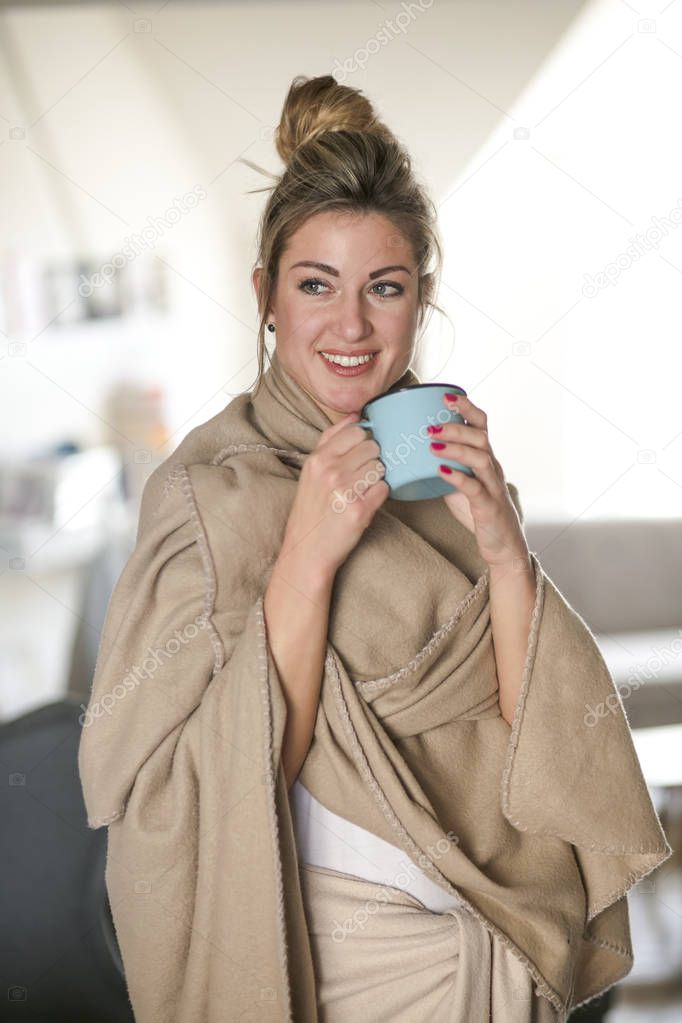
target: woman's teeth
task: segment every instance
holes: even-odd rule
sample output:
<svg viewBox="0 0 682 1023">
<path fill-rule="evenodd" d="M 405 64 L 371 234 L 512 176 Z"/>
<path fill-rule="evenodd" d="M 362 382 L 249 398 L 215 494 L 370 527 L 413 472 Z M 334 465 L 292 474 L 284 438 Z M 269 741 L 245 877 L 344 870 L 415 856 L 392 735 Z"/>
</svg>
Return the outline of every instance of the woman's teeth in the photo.
<svg viewBox="0 0 682 1023">
<path fill-rule="evenodd" d="M 358 357 L 351 357 L 335 355 L 330 355 L 324 352 L 319 353 L 328 361 L 346 367 L 352 367 L 365 364 L 373 359 L 376 353 L 374 353 Z"/>
</svg>

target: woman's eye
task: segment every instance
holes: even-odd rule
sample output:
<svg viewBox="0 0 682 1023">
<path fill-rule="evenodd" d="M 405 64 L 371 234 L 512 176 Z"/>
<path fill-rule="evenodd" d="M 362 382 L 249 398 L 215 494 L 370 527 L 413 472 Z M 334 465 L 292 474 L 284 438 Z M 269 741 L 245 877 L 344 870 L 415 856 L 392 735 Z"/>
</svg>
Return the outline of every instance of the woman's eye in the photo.
<svg viewBox="0 0 682 1023">
<path fill-rule="evenodd" d="M 394 294 L 377 293 L 379 298 L 387 298 L 394 297 L 402 293 L 404 289 L 402 285 L 391 282 L 377 282 L 372 289 L 383 288 L 391 288 L 395 289 Z M 307 287 L 318 287 L 316 286 L 327 287 L 326 283 L 317 279 L 306 279 L 299 284 L 298 288 L 308 294 L 315 295 L 319 295 L 321 291 L 309 291 Z"/>
<path fill-rule="evenodd" d="M 302 281 L 299 285 L 299 289 L 304 291 L 309 284 L 314 286 L 319 285 L 325 286 L 325 282 L 319 280 L 313 279 L 309 279 Z M 316 291 L 312 292 L 308 291 L 305 293 L 315 295 L 320 293 Z"/>
<path fill-rule="evenodd" d="M 392 288 L 396 289 L 394 294 L 399 295 L 404 291 L 403 286 L 396 283 L 388 282 L 379 282 L 373 286 L 376 288 L 380 287 L 383 288 Z M 379 297 L 395 297 L 392 295 L 387 295 L 383 294 Z"/>
</svg>

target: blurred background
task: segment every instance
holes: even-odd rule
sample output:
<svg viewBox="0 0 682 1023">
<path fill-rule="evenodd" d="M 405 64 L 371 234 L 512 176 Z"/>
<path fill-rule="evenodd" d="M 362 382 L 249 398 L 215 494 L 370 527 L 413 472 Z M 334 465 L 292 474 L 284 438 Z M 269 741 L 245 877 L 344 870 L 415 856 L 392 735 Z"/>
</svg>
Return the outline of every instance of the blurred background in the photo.
<svg viewBox="0 0 682 1023">
<path fill-rule="evenodd" d="M 242 159 L 277 175 L 283 171 L 271 139 L 292 77 L 332 73 L 340 82 L 363 89 L 407 147 L 439 210 L 446 259 L 441 289 L 416 369 L 422 379 L 458 383 L 488 412 L 492 443 L 509 479 L 519 487 L 530 548 L 593 631 L 614 675 L 645 776 L 675 855 L 629 893 L 635 965 L 629 977 L 574 1018 L 634 1023 L 682 1021 L 682 418 L 680 411 L 682 256 L 682 151 L 679 134 L 682 57 L 682 0 L 444 0 L 333 2 L 118 2 L 106 3 L 0 3 L 0 759 L 3 773 L 3 872 L 0 1019 L 130 1020 L 102 875 L 105 833 L 86 830 L 75 758 L 107 601 L 134 542 L 140 495 L 146 478 L 192 427 L 211 417 L 255 382 L 257 314 L 250 281 L 257 223 L 269 179 Z M 585 727 L 599 727 L 600 709 L 589 709 Z"/>
</svg>

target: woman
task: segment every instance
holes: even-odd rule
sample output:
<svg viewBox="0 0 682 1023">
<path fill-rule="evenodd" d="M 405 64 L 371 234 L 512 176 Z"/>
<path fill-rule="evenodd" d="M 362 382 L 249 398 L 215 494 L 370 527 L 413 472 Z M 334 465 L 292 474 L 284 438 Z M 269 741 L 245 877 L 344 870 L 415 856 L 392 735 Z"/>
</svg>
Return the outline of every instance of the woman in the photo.
<svg viewBox="0 0 682 1023">
<path fill-rule="evenodd" d="M 254 281 L 260 316 L 258 384 L 188 435 L 145 487 L 136 546 L 110 602 L 80 748 L 79 763 L 90 827 L 109 826 L 106 880 L 133 1008 L 139 1023 L 233 1020 L 356 1021 L 564 1021 L 569 1010 L 608 989 L 632 968 L 626 892 L 671 855 L 641 774 L 622 707 L 592 729 L 585 724 L 585 709 L 616 691 L 590 630 L 560 594 L 525 541 L 518 495 L 492 452 L 485 412 L 467 397 L 455 403 L 467 422 L 444 425 L 432 452 L 453 491 L 444 498 L 402 503 L 389 498 L 378 446 L 356 420 L 371 397 L 420 381 L 409 367 L 441 265 L 434 207 L 413 175 L 408 155 L 360 93 L 325 77 L 294 80 L 284 103 L 276 144 L 286 166 L 263 211 Z M 334 353 L 372 357 L 352 373 L 332 364 Z M 471 465 L 475 478 L 441 467 L 443 456 Z M 266 325 L 277 341 L 268 370 L 264 371 Z"/>
</svg>

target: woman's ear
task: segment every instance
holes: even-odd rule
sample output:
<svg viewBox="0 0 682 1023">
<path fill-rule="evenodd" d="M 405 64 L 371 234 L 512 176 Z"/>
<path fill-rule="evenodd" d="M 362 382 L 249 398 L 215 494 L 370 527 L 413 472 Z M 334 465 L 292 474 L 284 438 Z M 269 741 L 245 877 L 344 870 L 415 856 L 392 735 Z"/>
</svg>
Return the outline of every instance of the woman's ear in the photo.
<svg viewBox="0 0 682 1023">
<path fill-rule="evenodd" d="M 423 293 L 425 301 L 432 301 L 434 296 L 435 278 L 433 273 L 427 273 L 423 279 Z"/>
<path fill-rule="evenodd" d="M 252 282 L 257 301 L 259 310 L 261 307 L 261 288 L 263 284 L 263 267 L 257 267 L 253 270 L 252 277 Z M 268 316 L 273 310 L 272 303 L 270 307 L 266 312 Z"/>
<path fill-rule="evenodd" d="M 260 291 L 260 286 L 262 275 L 262 267 L 256 267 L 252 274 L 252 283 L 257 299 L 259 299 Z"/>
<path fill-rule="evenodd" d="M 420 303 L 420 308 L 418 321 L 420 326 L 423 321 L 426 313 L 425 305 L 432 301 L 434 294 L 435 277 L 431 272 L 422 277 L 422 303 Z"/>
</svg>

